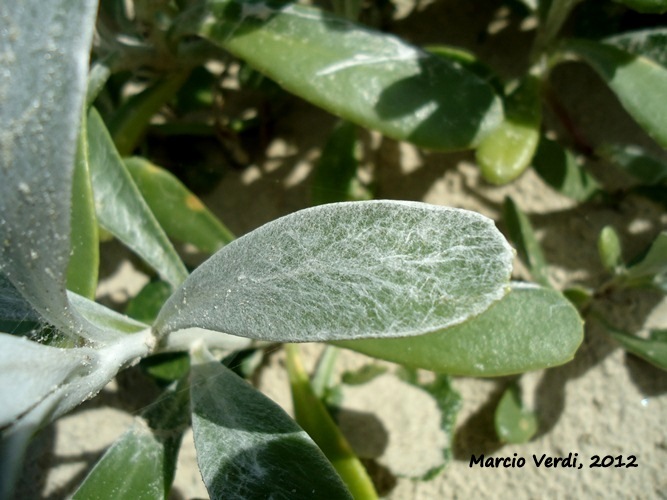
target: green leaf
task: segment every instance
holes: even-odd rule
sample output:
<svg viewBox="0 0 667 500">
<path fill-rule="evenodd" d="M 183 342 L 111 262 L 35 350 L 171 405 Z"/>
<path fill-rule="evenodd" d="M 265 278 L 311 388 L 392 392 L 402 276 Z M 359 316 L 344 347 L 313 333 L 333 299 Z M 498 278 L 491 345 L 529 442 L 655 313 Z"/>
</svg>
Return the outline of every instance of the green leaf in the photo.
<svg viewBox="0 0 667 500">
<path fill-rule="evenodd" d="M 505 104 L 505 118 L 494 130 L 481 141 L 476 151 L 476 159 L 486 180 L 495 184 L 502 184 L 512 181 L 522 174 L 530 164 L 539 143 L 541 119 L 540 80 L 529 74 L 522 80 L 514 91 L 508 95 Z"/>
<path fill-rule="evenodd" d="M 11 398 L 4 398 L 0 413 L 0 498 L 12 498 L 11 492 L 19 472 L 21 463 L 30 438 L 44 424 L 59 417 L 98 392 L 128 361 L 147 353 L 146 336 L 142 334 L 127 337 L 112 347 L 106 347 L 98 350 L 89 348 L 63 349 L 41 345 L 23 338 L 0 333 L 0 386 L 15 388 Z M 40 371 L 35 371 L 36 365 Z"/>
<path fill-rule="evenodd" d="M 621 3 L 639 12 L 646 13 L 650 13 L 661 14 L 667 11 L 667 0 L 613 0 L 619 3 Z"/>
<path fill-rule="evenodd" d="M 563 44 L 563 49 L 580 57 L 594 69 L 610 87 L 626 110 L 660 146 L 667 147 L 667 69 L 647 58 L 630 54 L 615 47 L 592 41 L 572 39 Z"/>
<path fill-rule="evenodd" d="M 476 57 L 474 53 L 458 47 L 443 45 L 430 45 L 423 48 L 428 52 L 453 61 L 462 66 L 467 70 L 473 73 L 491 85 L 495 91 L 502 94 L 503 90 L 502 84 L 496 74 L 485 64 Z"/>
<path fill-rule="evenodd" d="M 97 285 L 99 262 L 99 248 L 98 227 L 90 178 L 89 159 L 86 128 L 86 113 L 82 113 L 81 130 L 79 134 L 75 166 L 73 176 L 71 218 L 71 250 L 67 273 L 67 289 L 93 300 Z"/>
<path fill-rule="evenodd" d="M 157 220 L 168 235 L 174 239 L 192 244 L 202 251 L 208 253 L 213 253 L 234 239 L 234 235 L 207 209 L 200 199 L 187 189 L 176 177 L 166 170 L 142 158 L 135 157 L 125 160 L 125 164 L 128 170 L 146 202 Z"/>
<path fill-rule="evenodd" d="M 662 27 L 624 33 L 602 40 L 604 43 L 613 45 L 634 55 L 646 57 L 663 66 L 667 66 L 667 29 Z"/>
<path fill-rule="evenodd" d="M 147 324 L 152 324 L 157 316 L 162 306 L 171 295 L 171 288 L 169 284 L 160 280 L 151 282 L 144 286 L 140 292 L 128 302 L 126 313 L 130 317 Z"/>
<path fill-rule="evenodd" d="M 566 289 L 562 292 L 565 298 L 568 300 L 580 311 L 588 307 L 593 299 L 593 290 L 578 285 L 574 285 Z"/>
<path fill-rule="evenodd" d="M 208 0 L 176 22 L 178 35 L 198 34 L 244 60 L 291 92 L 351 122 L 377 130 L 392 138 L 410 141 L 421 147 L 440 150 L 453 150 L 471 148 L 499 122 L 502 116 L 500 103 L 489 85 L 459 65 L 411 46 L 395 37 L 374 31 L 318 9 L 295 4 L 270 1 Z"/>
<path fill-rule="evenodd" d="M 651 245 L 647 252 L 639 262 L 627 268 L 627 272 L 625 276 L 627 285 L 632 286 L 646 286 L 655 287 L 667 293 L 667 230 L 659 234 Z"/>
<path fill-rule="evenodd" d="M 653 155 L 639 146 L 633 145 L 607 144 L 597 149 L 595 153 L 627 172 L 645 185 L 657 185 L 663 183 L 667 178 L 667 162 L 663 159 Z"/>
<path fill-rule="evenodd" d="M 501 442 L 516 444 L 524 443 L 529 441 L 534 436 L 538 429 L 538 420 L 536 415 L 532 412 L 525 409 L 522 403 L 520 389 L 517 383 L 513 383 L 505 391 L 499 402 L 495 412 L 495 423 L 496 433 Z"/>
<path fill-rule="evenodd" d="M 375 357 L 415 368 L 422 368 L 452 375 L 473 376 L 496 376 L 514 374 L 563 364 L 572 359 L 583 338 L 583 323 L 576 310 L 560 293 L 551 289 L 514 283 L 511 292 L 502 300 L 480 315 L 460 325 L 418 337 L 391 339 L 368 339 L 333 342 L 338 346 L 348 348 Z"/>
<path fill-rule="evenodd" d="M 0 270 L 32 305 L 39 314 L 67 335 L 73 336 L 86 326 L 94 336 L 94 328 L 83 321 L 67 304 L 66 287 L 67 264 L 69 260 L 72 190 L 79 123 L 85 95 L 88 63 L 97 3 L 93 0 L 81 1 L 74 10 L 69 0 L 56 0 L 46 3 L 34 0 L 3 2 L 0 6 L 0 15 L 3 27 L 0 31 L 0 45 L 2 49 L 3 69 L 0 73 L 0 120 L 2 127 L 0 134 L 0 169 L 2 176 L 0 187 Z"/>
<path fill-rule="evenodd" d="M 293 400 L 296 421 L 310 436 L 320 448 L 336 470 L 354 498 L 361 498 L 370 500 L 378 498 L 372 482 L 363 466 L 322 402 L 314 392 L 299 355 L 298 345 L 288 343 L 285 347 L 287 355 L 287 368 Z"/>
<path fill-rule="evenodd" d="M 622 249 L 618 235 L 612 226 L 605 226 L 601 231 L 598 240 L 598 250 L 601 262 L 607 271 L 615 272 L 623 266 L 622 253 Z"/>
<path fill-rule="evenodd" d="M 72 497 L 75 500 L 85 500 L 94 498 L 98 500 L 112 500 L 120 498 L 130 498 L 140 500 L 161 500 L 166 498 L 163 474 L 163 447 L 151 431 L 143 423 L 138 423 L 111 446 Z"/>
<path fill-rule="evenodd" d="M 137 321 L 129 317 L 116 312 L 104 306 L 72 292 L 68 292 L 68 296 L 71 303 L 75 306 L 82 316 L 92 324 L 96 325 L 105 330 L 109 331 L 107 341 L 120 337 L 124 333 L 135 333 L 141 330 L 145 330 L 149 328 L 147 324 Z M 86 336 L 84 331 L 82 335 Z"/>
<path fill-rule="evenodd" d="M 258 339 L 280 341 L 319 341 L 368 337 L 417 335 L 462 322 L 486 309 L 505 294 L 511 270 L 512 251 L 491 220 L 474 212 L 413 202 L 395 201 L 368 201 L 322 205 L 297 212 L 269 223 L 229 244 L 198 268 L 164 306 L 155 324 L 156 331 L 161 335 L 192 326 Z"/>
<path fill-rule="evenodd" d="M 506 197 L 503 206 L 503 219 L 507 227 L 511 239 L 516 246 L 520 258 L 528 267 L 533 279 L 542 285 L 547 287 L 551 286 L 548 276 L 547 269 L 547 263 L 539 243 L 536 237 L 531 224 L 528 218 L 516 205 L 510 197 Z"/>
<path fill-rule="evenodd" d="M 159 354 L 146 358 L 141 361 L 141 366 L 146 372 L 160 383 L 169 383 L 186 376 L 190 368 L 190 363 L 188 354 L 183 352 L 177 352 L 173 353 L 165 353 Z"/>
<path fill-rule="evenodd" d="M 189 418 L 189 394 L 186 386 L 182 383 L 168 390 L 144 412 L 144 419 L 137 420 L 133 427 L 116 441 L 105 453 L 85 479 L 72 498 L 76 500 L 94 499 L 98 500 L 128 498 L 140 500 L 162 500 L 168 497 L 175 471 L 177 456 L 183 431 L 187 426 Z"/>
<path fill-rule="evenodd" d="M 109 125 L 109 132 L 118 151 L 121 156 L 127 156 L 137 147 L 151 119 L 169 100 L 173 98 L 190 75 L 186 70 L 158 80 L 143 91 L 129 98 L 114 115 Z"/>
<path fill-rule="evenodd" d="M 312 201 L 314 205 L 344 201 L 349 201 L 369 198 L 368 193 L 362 198 L 358 197 L 360 191 L 357 176 L 358 161 L 356 157 L 357 135 L 357 126 L 349 122 L 341 121 L 334 129 L 322 151 L 320 158 L 315 167 L 313 176 L 312 195 Z"/>
<path fill-rule="evenodd" d="M 214 105 L 214 89 L 218 82 L 218 78 L 204 66 L 197 66 L 190 74 L 186 82 L 181 86 L 176 95 L 176 105 L 179 110 L 184 113 L 188 113 L 204 109 L 210 110 Z"/>
<path fill-rule="evenodd" d="M 667 340 L 658 335 L 654 338 L 644 339 L 615 328 L 605 323 L 606 332 L 612 337 L 627 351 L 641 358 L 655 366 L 663 370 L 667 370 Z"/>
<path fill-rule="evenodd" d="M 98 218 L 101 225 L 140 256 L 159 273 L 162 278 L 176 288 L 189 274 L 138 190 L 114 146 L 101 118 L 95 109 L 91 108 L 88 118 L 88 132 L 92 181 Z"/>
<path fill-rule="evenodd" d="M 278 406 L 201 349 L 193 353 L 191 397 L 192 401 L 192 423 L 200 470 L 210 496 L 217 499 L 284 498 L 325 498 L 334 500 L 352 498 L 331 465 L 308 435 Z"/>
<path fill-rule="evenodd" d="M 577 201 L 586 201 L 599 190 L 599 183 L 579 165 L 573 153 L 559 145 L 558 143 L 543 136 L 540 141 L 537 151 L 533 160 L 533 168 L 547 184 L 560 193 Z"/>
<path fill-rule="evenodd" d="M 375 378 L 383 374 L 387 371 L 387 367 L 374 364 L 366 365 L 355 371 L 345 371 L 341 377 L 341 382 L 347 385 L 361 385 L 369 382 Z M 326 347 L 332 347 L 331 345 Z"/>
</svg>

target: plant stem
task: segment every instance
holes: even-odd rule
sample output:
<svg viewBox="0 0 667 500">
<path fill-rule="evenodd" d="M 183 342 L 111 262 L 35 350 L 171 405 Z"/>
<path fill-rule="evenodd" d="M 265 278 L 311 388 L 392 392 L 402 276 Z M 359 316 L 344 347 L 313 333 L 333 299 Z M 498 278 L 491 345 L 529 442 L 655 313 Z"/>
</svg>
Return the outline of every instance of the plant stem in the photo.
<svg viewBox="0 0 667 500">
<path fill-rule="evenodd" d="M 553 0 L 545 19 L 539 28 L 531 51 L 531 60 L 533 63 L 539 60 L 550 47 L 572 10 L 581 0 Z"/>
<path fill-rule="evenodd" d="M 132 152 L 138 144 L 149 124 L 151 119 L 178 91 L 189 76 L 190 71 L 181 71 L 159 81 L 142 92 L 130 98 L 117 112 L 109 125 L 109 130 L 121 156 L 126 156 Z"/>
<path fill-rule="evenodd" d="M 234 336 L 220 332 L 216 332 L 199 328 L 188 328 L 173 332 L 161 339 L 159 345 L 155 351 L 160 353 L 167 352 L 189 351 L 195 343 L 199 342 L 211 349 L 236 350 L 247 348 L 252 344 L 252 340 L 247 338 Z"/>
<path fill-rule="evenodd" d="M 311 437 L 329 459 L 355 499 L 360 500 L 372 500 L 378 498 L 372 482 L 363 466 L 338 427 L 321 401 L 314 392 L 301 361 L 298 346 L 294 344 L 286 344 L 285 348 L 287 355 L 287 367 L 293 398 L 296 420 L 299 424 Z"/>
<path fill-rule="evenodd" d="M 340 351 L 338 347 L 327 345 L 319 359 L 313 376 L 311 382 L 312 388 L 316 396 L 321 399 L 322 398 L 327 387 L 329 386 L 336 360 Z"/>
</svg>

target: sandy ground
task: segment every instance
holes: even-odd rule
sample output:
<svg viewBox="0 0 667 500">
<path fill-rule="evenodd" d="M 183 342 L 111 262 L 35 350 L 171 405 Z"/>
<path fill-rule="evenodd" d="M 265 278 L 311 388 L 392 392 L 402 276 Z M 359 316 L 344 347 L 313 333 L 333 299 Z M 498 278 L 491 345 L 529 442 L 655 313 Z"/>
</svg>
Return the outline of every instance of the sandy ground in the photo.
<svg viewBox="0 0 667 500">
<path fill-rule="evenodd" d="M 388 372 L 365 386 L 345 386 L 341 423 L 356 448 L 371 459 L 385 497 L 396 500 L 455 498 L 667 498 L 667 436 L 664 421 L 667 411 L 667 374 L 618 349 L 592 324 L 574 361 L 558 368 L 526 374 L 521 379 L 525 397 L 541 418 L 538 435 L 525 445 L 502 445 L 494 435 L 493 412 L 508 379 L 456 379 L 452 382 L 464 400 L 453 436 L 446 436 L 438 427 L 438 413 L 431 398 L 424 392 L 399 380 L 390 365 Z M 550 277 L 559 288 L 575 283 L 597 286 L 605 279 L 594 244 L 602 226 L 612 224 L 620 230 L 627 257 L 641 250 L 667 223 L 659 207 L 639 198 L 627 199 L 614 208 L 593 204 L 578 206 L 551 190 L 531 170 L 508 187 L 491 187 L 483 183 L 469 153 L 448 155 L 419 153 L 410 146 L 365 133 L 363 173 L 377 183 L 377 198 L 408 199 L 475 210 L 499 220 L 500 205 L 507 194 L 531 217 L 550 264 Z M 277 139 L 270 144 L 268 157 L 242 170 L 229 170 L 215 190 L 203 199 L 239 236 L 274 218 L 308 206 L 312 163 L 334 119 L 302 104 L 277 123 Z M 137 413 L 156 391 L 130 370 L 91 401 L 43 431 L 32 446 L 18 498 L 65 498 L 82 478 L 108 444 L 126 430 Z M 572 65 L 555 77 L 573 108 L 578 109 L 592 141 L 600 127 L 591 109 L 608 109 L 603 119 L 607 135 L 647 142 L 586 68 Z M 651 292 L 615 295 L 606 302 L 606 313 L 619 325 L 635 332 L 644 326 L 667 327 L 667 304 Z M 123 259 L 124 251 L 114 243 L 103 246 L 111 256 L 104 263 L 107 278 L 100 290 L 103 302 L 119 304 L 135 293 L 147 280 L 134 259 Z M 208 497 L 199 477 L 190 433 L 185 438 L 171 499 Z M 281 353 L 272 354 L 257 379 L 263 391 L 290 411 L 291 405 Z M 523 468 L 470 468 L 471 455 L 522 457 L 527 461 Z M 566 456 L 572 452 L 583 468 L 547 468 L 534 465 L 533 456 Z M 444 471 L 429 481 L 413 480 L 441 461 L 440 447 L 453 438 L 453 458 Z M 636 456 L 636 468 L 588 468 L 595 456 Z M 338 373 L 359 368 L 373 360 L 345 351 L 339 359 Z M 468 31 L 457 29 L 457 19 L 448 18 L 451 31 L 465 42 Z M 305 346 L 306 359 L 312 367 L 320 346 Z M 512 26 L 512 43 L 526 36 L 519 26 Z M 581 82 L 592 85 L 595 91 L 582 98 Z M 517 263 L 515 277 L 527 279 L 526 271 Z M 520 67 L 520 63 L 504 66 L 509 75 Z M 495 43 L 507 43 L 502 29 Z M 609 167 L 598 165 L 602 178 Z M 413 33 L 413 27 L 399 26 Z"/>
</svg>

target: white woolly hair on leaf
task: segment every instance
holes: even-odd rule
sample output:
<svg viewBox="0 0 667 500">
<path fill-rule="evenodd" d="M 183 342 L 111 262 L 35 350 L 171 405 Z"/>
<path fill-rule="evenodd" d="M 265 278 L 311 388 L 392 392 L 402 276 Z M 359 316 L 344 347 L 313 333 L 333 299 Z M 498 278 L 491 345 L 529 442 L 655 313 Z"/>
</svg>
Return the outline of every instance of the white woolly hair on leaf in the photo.
<svg viewBox="0 0 667 500">
<path fill-rule="evenodd" d="M 155 324 L 158 337 L 190 326 L 263 340 L 295 342 L 419 335 L 459 323 L 482 312 L 507 292 L 511 269 L 512 249 L 491 220 L 475 212 L 414 202 L 377 200 L 366 202 L 349 202 L 318 206 L 297 212 L 268 223 L 226 246 L 198 268 L 171 297 L 161 311 Z"/>
</svg>

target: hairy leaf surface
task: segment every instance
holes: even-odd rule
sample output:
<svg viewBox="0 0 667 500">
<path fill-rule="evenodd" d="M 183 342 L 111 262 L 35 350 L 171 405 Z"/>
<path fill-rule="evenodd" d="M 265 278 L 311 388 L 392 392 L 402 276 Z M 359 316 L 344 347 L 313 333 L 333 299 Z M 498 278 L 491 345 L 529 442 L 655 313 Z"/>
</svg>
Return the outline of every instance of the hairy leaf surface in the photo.
<svg viewBox="0 0 667 500">
<path fill-rule="evenodd" d="M 21 387 L 0 408 L 0 427 L 4 437 L 19 433 L 27 428 L 33 429 L 46 422 L 57 418 L 94 395 L 115 376 L 118 371 L 137 358 L 146 355 L 149 349 L 150 336 L 148 330 L 125 335 L 111 345 L 95 349 L 87 347 L 64 349 L 43 345 L 23 338 L 0 333 L 0 386 L 5 387 Z M 35 366 L 39 366 L 40 372 L 36 375 Z"/>
<path fill-rule="evenodd" d="M 145 409 L 141 418 L 108 449 L 73 496 L 73 500 L 85 500 L 93 498 L 97 500 L 114 500 L 122 498 L 137 500 L 162 500 L 168 497 L 175 472 L 176 462 L 182 434 L 189 422 L 189 394 L 185 380 L 173 385 L 160 398 Z"/>
<path fill-rule="evenodd" d="M 380 33 L 318 9 L 290 3 L 270 1 L 208 0 L 181 19 L 178 31 L 184 34 L 199 34 L 244 60 L 291 92 L 347 120 L 377 130 L 393 138 L 410 141 L 422 147 L 441 150 L 472 148 L 486 133 L 497 125 L 502 116 L 501 106 L 491 87 L 481 79 L 457 64 L 409 45 L 396 37 Z"/>
<path fill-rule="evenodd" d="M 572 359 L 583 338 L 583 324 L 575 308 L 558 292 L 550 289 L 516 283 L 508 295 L 481 315 L 462 324 L 434 333 L 417 337 L 398 339 L 366 339 L 333 343 L 339 346 L 347 348 L 372 356 L 416 368 L 422 368 L 453 375 L 476 376 L 495 376 L 513 374 L 562 364 Z"/>
<path fill-rule="evenodd" d="M 9 424 L 54 392 L 64 383 L 71 379 L 89 372 L 94 365 L 94 358 L 89 357 L 93 351 L 89 349 L 63 349 L 45 346 L 21 337 L 0 334 L 0 385 L 4 388 L 13 387 L 21 389 L 12 392 L 12 397 L 4 397 L 0 410 L 0 428 Z M 35 376 L 35 366 L 39 366 L 39 376 Z"/>
<path fill-rule="evenodd" d="M 245 381 L 208 355 L 195 353 L 192 371 L 192 422 L 199 467 L 211 498 L 242 500 L 253 498 L 325 498 L 335 500 L 352 498 L 327 459 L 306 433 L 276 404 L 253 388 Z"/>
<path fill-rule="evenodd" d="M 86 87 L 88 62 L 97 2 L 90 0 L 76 2 L 76 9 L 70 0 L 57 0 L 46 2 L 30 0 L 18 2 L 1 2 L 0 57 L 3 69 L 0 73 L 0 119 L 2 123 L 0 136 L 0 270 L 43 317 L 66 333 L 72 334 L 82 329 L 85 322 L 68 307 L 65 289 L 67 268 L 70 252 L 70 216 L 73 172 L 79 123 Z"/>
<path fill-rule="evenodd" d="M 321 341 L 351 338 L 418 335 L 456 324 L 482 312 L 506 293 L 511 268 L 512 250 L 491 220 L 474 212 L 413 202 L 389 201 L 367 201 L 323 205 L 300 211 L 267 224 L 228 245 L 199 267 L 164 306 L 156 322 L 158 335 L 193 326 L 245 337 L 277 341 Z"/>
<path fill-rule="evenodd" d="M 135 320 L 130 317 L 116 312 L 103 305 L 76 294 L 72 292 L 68 292 L 70 302 L 75 306 L 82 316 L 91 323 L 109 331 L 109 340 L 113 341 L 118 338 L 122 337 L 124 333 L 134 333 L 148 328 L 148 325 Z M 111 332 L 115 332 L 114 336 Z"/>
<path fill-rule="evenodd" d="M 12 334 L 21 333 L 25 332 L 37 327 L 40 323 L 40 319 L 39 315 L 4 275 L 0 273 L 0 331 Z"/>
<path fill-rule="evenodd" d="M 139 255 L 167 281 L 174 287 L 178 286 L 188 275 L 187 271 L 164 232 L 145 202 L 120 157 L 98 112 L 92 107 L 88 116 L 88 135 L 92 178 L 97 214 L 101 225 Z"/>
<path fill-rule="evenodd" d="M 166 497 L 162 474 L 163 460 L 163 447 L 150 430 L 141 424 L 137 424 L 110 447 L 72 498 L 76 500 L 82 500 L 94 498 L 98 500 L 128 498 L 139 500 L 161 500 Z"/>
</svg>

